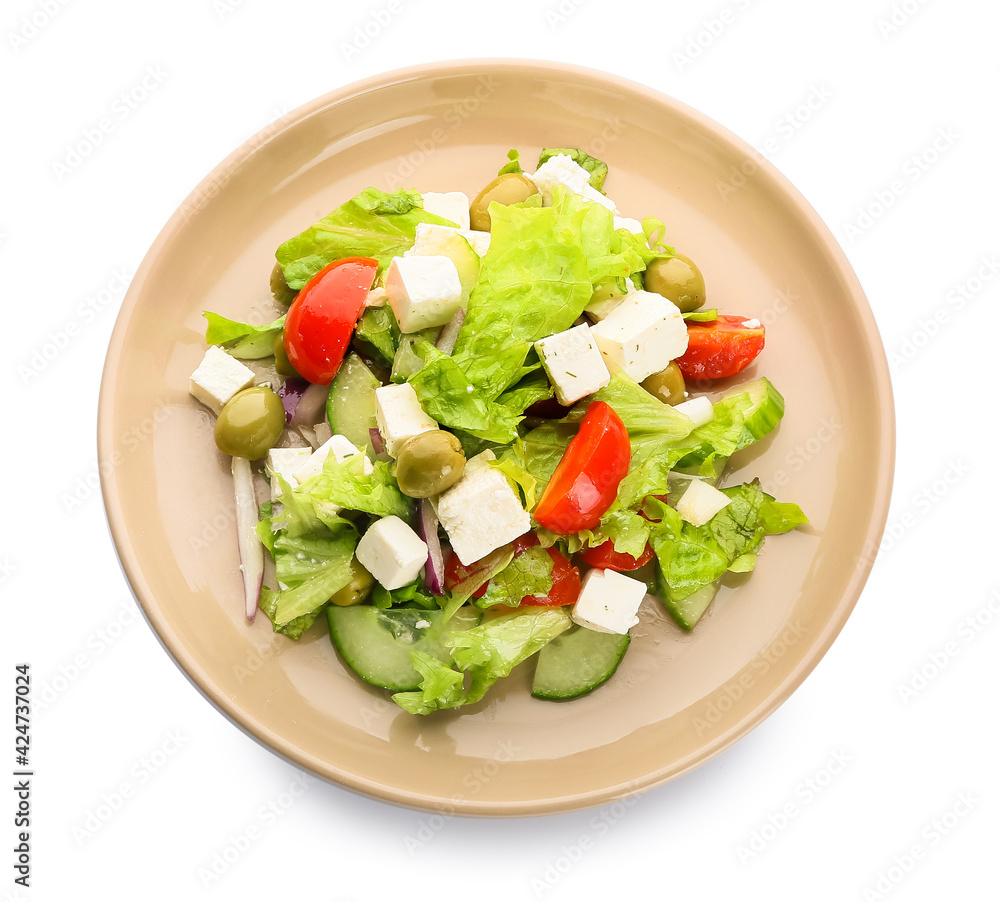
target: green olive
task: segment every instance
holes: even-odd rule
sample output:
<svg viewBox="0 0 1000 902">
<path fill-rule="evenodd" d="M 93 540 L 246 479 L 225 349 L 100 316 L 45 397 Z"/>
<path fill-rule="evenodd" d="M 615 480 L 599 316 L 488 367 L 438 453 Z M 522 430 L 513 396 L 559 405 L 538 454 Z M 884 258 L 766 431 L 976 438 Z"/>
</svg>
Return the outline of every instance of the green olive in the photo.
<svg viewBox="0 0 1000 902">
<path fill-rule="evenodd" d="M 265 386 L 252 386 L 234 395 L 222 409 L 216 422 L 214 432 L 217 446 L 223 453 L 252 460 L 261 458 L 279 440 L 285 425 L 285 414 L 282 402 L 275 392 Z"/>
<path fill-rule="evenodd" d="M 283 334 L 279 333 L 275 338 L 273 342 L 273 353 L 275 360 L 275 369 L 278 374 L 287 377 L 300 376 L 291 363 L 286 352 L 283 341 Z"/>
<path fill-rule="evenodd" d="M 374 587 L 375 579 L 356 559 L 352 559 L 351 566 L 352 576 L 348 584 L 339 590 L 330 598 L 330 602 L 339 606 L 349 606 L 361 603 L 368 597 Z"/>
<path fill-rule="evenodd" d="M 660 257 L 655 259 L 647 266 L 644 277 L 644 286 L 645 290 L 657 293 L 670 300 L 683 312 L 690 312 L 699 308 L 705 303 L 706 295 L 704 278 L 696 265 L 686 256 L 678 254 L 673 257 Z"/>
<path fill-rule="evenodd" d="M 683 375 L 676 362 L 671 361 L 665 369 L 651 375 L 641 383 L 641 387 L 665 403 L 675 405 L 685 400 L 685 383 Z"/>
<path fill-rule="evenodd" d="M 422 498 L 437 495 L 456 483 L 463 473 L 466 460 L 461 444 L 457 437 L 445 430 L 432 430 L 409 438 L 399 449 L 396 462 L 396 477 L 400 490 L 409 497 Z"/>
<path fill-rule="evenodd" d="M 521 173 L 504 173 L 485 186 L 470 204 L 470 221 L 472 229 L 486 231 L 490 230 L 491 222 L 488 210 L 490 202 L 496 202 L 503 205 L 509 205 L 526 200 L 530 196 L 539 193 L 534 183 Z"/>
<path fill-rule="evenodd" d="M 272 295 L 276 301 L 286 306 L 290 305 L 298 292 L 290 288 L 285 279 L 283 270 L 280 264 L 276 263 L 270 275 L 270 287 Z"/>
</svg>

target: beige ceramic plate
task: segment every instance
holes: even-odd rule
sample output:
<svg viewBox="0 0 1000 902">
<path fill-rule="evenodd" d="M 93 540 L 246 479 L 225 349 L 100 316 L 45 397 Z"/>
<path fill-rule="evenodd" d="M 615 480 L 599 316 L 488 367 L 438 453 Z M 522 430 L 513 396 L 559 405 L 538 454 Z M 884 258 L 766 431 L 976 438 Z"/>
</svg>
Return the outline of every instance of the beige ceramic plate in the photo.
<svg viewBox="0 0 1000 902">
<path fill-rule="evenodd" d="M 674 778 L 721 752 L 773 712 L 811 671 L 841 629 L 864 584 L 887 514 L 894 446 L 891 391 L 881 344 L 860 286 L 831 235 L 796 190 L 740 141 L 712 121 L 653 90 L 593 71 L 546 63 L 473 60 L 394 72 L 345 88 L 304 106 L 246 144 L 210 174 L 164 228 L 132 283 L 111 341 L 102 388 L 99 441 L 107 513 L 121 563 L 146 616 L 176 662 L 215 705 L 252 736 L 297 765 L 349 788 L 406 805 L 472 814 L 534 814 L 601 804 Z M 786 396 L 787 415 L 779 431 L 739 462 L 737 476 L 757 475 L 778 498 L 798 501 L 811 518 L 813 529 L 770 540 L 751 579 L 725 589 L 693 634 L 682 634 L 648 598 L 629 653 L 614 680 L 589 697 L 563 704 L 531 700 L 523 666 L 477 707 L 418 719 L 402 712 L 342 666 L 319 625 L 298 644 L 272 634 L 264 616 L 249 628 L 243 619 L 228 462 L 214 450 L 211 416 L 187 394 L 188 377 L 205 352 L 203 309 L 242 319 L 267 315 L 269 275 L 277 245 L 367 186 L 476 193 L 516 146 L 530 165 L 541 146 L 583 147 L 611 166 L 606 189 L 627 216 L 657 215 L 669 224 L 668 240 L 697 261 L 705 273 L 713 307 L 761 319 L 768 327 L 767 349 L 748 377 L 766 373 Z"/>
</svg>

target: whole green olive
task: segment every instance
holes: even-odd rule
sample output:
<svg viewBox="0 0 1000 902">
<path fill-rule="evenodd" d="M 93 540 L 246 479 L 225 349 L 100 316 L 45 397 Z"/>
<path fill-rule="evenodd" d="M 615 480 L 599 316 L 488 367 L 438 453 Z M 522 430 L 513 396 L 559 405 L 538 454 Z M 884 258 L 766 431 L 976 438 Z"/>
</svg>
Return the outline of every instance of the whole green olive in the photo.
<svg viewBox="0 0 1000 902">
<path fill-rule="evenodd" d="M 252 460 L 261 458 L 279 440 L 285 425 L 285 414 L 282 402 L 275 392 L 264 386 L 253 386 L 239 392 L 224 405 L 215 424 L 214 433 L 216 444 L 223 453 Z"/>
<path fill-rule="evenodd" d="M 675 405 L 685 400 L 685 383 L 683 375 L 676 362 L 671 361 L 665 369 L 651 375 L 641 383 L 641 387 L 665 403 Z"/>
<path fill-rule="evenodd" d="M 330 602 L 339 606 L 349 606 L 361 603 L 368 597 L 374 587 L 375 579 L 355 558 L 351 562 L 352 577 L 348 584 L 343 587 L 332 595 Z"/>
<path fill-rule="evenodd" d="M 530 196 L 539 193 L 534 183 L 521 173 L 504 173 L 485 186 L 470 204 L 470 221 L 472 229 L 486 231 L 490 230 L 491 222 L 488 208 L 491 201 L 504 205 L 509 205 L 526 200 Z"/>
<path fill-rule="evenodd" d="M 696 265 L 686 256 L 679 254 L 672 257 L 659 257 L 650 262 L 645 271 L 644 280 L 645 290 L 657 293 L 670 300 L 683 312 L 690 312 L 699 308 L 705 303 L 706 295 L 704 278 Z"/>
<path fill-rule="evenodd" d="M 422 498 L 439 494 L 457 482 L 464 470 L 466 459 L 460 442 L 456 436 L 444 430 L 432 430 L 409 438 L 400 448 L 396 460 L 396 477 L 400 490 L 409 497 Z"/>
<path fill-rule="evenodd" d="M 276 301 L 286 306 L 290 305 L 298 292 L 290 288 L 285 279 L 284 273 L 280 264 L 276 263 L 273 268 L 270 277 L 270 287 L 272 295 Z"/>
<path fill-rule="evenodd" d="M 283 341 L 283 334 L 279 333 L 275 338 L 273 342 L 273 353 L 275 360 L 275 369 L 278 374 L 287 377 L 300 376 L 291 363 L 286 352 Z"/>
</svg>

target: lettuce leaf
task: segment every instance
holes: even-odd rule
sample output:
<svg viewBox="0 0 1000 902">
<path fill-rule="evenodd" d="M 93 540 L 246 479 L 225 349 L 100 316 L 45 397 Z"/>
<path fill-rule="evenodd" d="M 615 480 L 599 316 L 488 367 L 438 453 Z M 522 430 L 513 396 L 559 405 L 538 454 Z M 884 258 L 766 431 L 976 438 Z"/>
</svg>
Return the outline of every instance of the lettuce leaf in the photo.
<svg viewBox="0 0 1000 902">
<path fill-rule="evenodd" d="M 355 340 L 375 351 L 383 360 L 386 366 L 392 366 L 401 338 L 401 333 L 390 306 L 385 305 L 381 307 L 366 307 L 356 327 L 354 336 Z"/>
<path fill-rule="evenodd" d="M 607 164 L 577 148 L 544 148 L 541 152 L 538 163 L 539 167 L 552 157 L 561 154 L 569 156 L 579 165 L 590 174 L 590 185 L 600 192 L 603 188 L 603 184 L 608 172 Z"/>
<path fill-rule="evenodd" d="M 554 638 L 569 628 L 572 622 L 568 613 L 561 607 L 536 607 L 519 609 L 495 618 L 469 630 L 454 632 L 446 639 L 446 644 L 452 651 L 457 669 L 450 667 L 440 660 L 419 652 L 411 652 L 411 661 L 422 677 L 420 690 L 393 694 L 392 698 L 403 709 L 414 714 L 427 714 L 433 711 L 472 704 L 482 700 L 489 688 L 499 679 L 508 675 L 514 667 L 538 651 Z M 469 687 L 465 689 L 463 672 L 469 674 Z"/>
<path fill-rule="evenodd" d="M 553 561 L 548 552 L 539 546 L 533 546 L 516 555 L 506 567 L 491 578 L 486 594 L 478 602 L 480 608 L 500 604 L 516 608 L 526 596 L 547 596 L 552 588 Z"/>
<path fill-rule="evenodd" d="M 241 359 L 260 359 L 274 355 L 273 344 L 276 337 L 282 334 L 285 319 L 284 315 L 269 324 L 257 325 L 234 321 L 212 312 L 207 311 L 202 314 L 208 322 L 206 330 L 206 342 L 211 345 L 221 345 L 234 357 Z"/>
<path fill-rule="evenodd" d="M 347 584 L 352 577 L 351 565 L 358 538 L 355 527 L 349 522 L 327 512 L 320 516 L 309 496 L 292 490 L 280 475 L 276 475 L 282 490 L 281 509 L 260 521 L 257 532 L 274 558 L 276 578 L 281 588 L 274 606 L 272 621 L 279 626 L 284 626 L 297 618 L 317 610 L 337 591 Z"/>
<path fill-rule="evenodd" d="M 421 222 L 450 225 L 454 223 L 424 210 L 420 194 L 415 191 L 399 190 L 391 194 L 369 187 L 298 235 L 281 244 L 275 254 L 290 289 L 301 289 L 314 274 L 336 259 L 351 256 L 364 256 L 378 259 L 380 272 L 387 266 L 392 257 L 400 255 L 413 245 L 416 225 Z"/>
<path fill-rule="evenodd" d="M 279 624 L 276 620 L 276 613 L 279 594 L 265 586 L 261 588 L 258 607 L 268 618 L 272 624 L 273 632 L 284 635 L 293 640 L 298 641 L 306 630 L 310 628 L 324 608 L 321 606 L 310 612 L 295 618 L 284 624 Z"/>
<path fill-rule="evenodd" d="M 362 454 L 353 455 L 339 462 L 332 453 L 324 464 L 323 472 L 309 479 L 298 488 L 296 494 L 309 496 L 313 502 L 336 506 L 344 509 L 361 511 L 379 517 L 395 515 L 407 521 L 413 520 L 413 501 L 401 492 L 391 470 L 391 465 L 385 461 L 372 462 L 372 473 L 364 472 L 366 456 Z"/>
</svg>

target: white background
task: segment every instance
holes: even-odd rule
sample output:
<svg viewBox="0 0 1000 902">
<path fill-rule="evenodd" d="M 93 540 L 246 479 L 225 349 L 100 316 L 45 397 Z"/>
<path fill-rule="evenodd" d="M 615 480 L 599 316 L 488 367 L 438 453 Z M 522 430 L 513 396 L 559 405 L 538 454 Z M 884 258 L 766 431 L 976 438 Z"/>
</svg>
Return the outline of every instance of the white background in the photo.
<svg viewBox="0 0 1000 902">
<path fill-rule="evenodd" d="M 303 0 L 177 0 L 173 2 L 7 0 L 0 15 L 0 97 L 2 101 L 0 260 L 4 275 L 5 364 L 2 679 L 8 688 L 0 760 L 13 771 L 13 664 L 30 661 L 34 673 L 32 838 L 33 886 L 26 892 L 13 885 L 13 792 L 0 793 L 0 899 L 202 899 L 607 899 L 635 889 L 685 899 L 994 899 L 998 803 L 996 712 L 1000 617 L 995 543 L 996 345 L 989 308 L 998 297 L 997 6 L 984 2 L 717 0 L 473 4 L 456 0 L 405 0 L 348 4 Z M 737 746 L 695 772 L 623 806 L 534 819 L 444 821 L 313 782 L 292 802 L 297 772 L 232 726 L 187 682 L 140 619 L 116 561 L 96 488 L 95 418 L 100 372 L 124 286 L 163 224 L 202 177 L 243 140 L 301 103 L 362 77 L 410 64 L 472 56 L 542 57 L 604 69 L 659 89 L 699 109 L 765 152 L 814 205 L 844 247 L 868 294 L 891 359 L 898 416 L 897 472 L 888 536 L 856 611 L 826 658 L 787 703 Z M 69 154 L 105 116 L 113 126 L 84 158 Z M 365 24 L 377 36 L 351 44 Z"/>
</svg>

